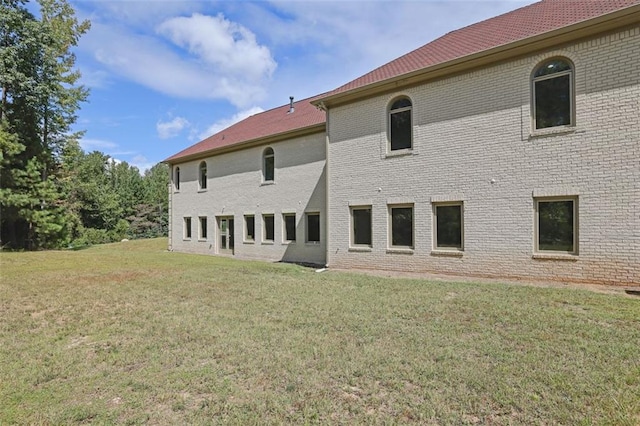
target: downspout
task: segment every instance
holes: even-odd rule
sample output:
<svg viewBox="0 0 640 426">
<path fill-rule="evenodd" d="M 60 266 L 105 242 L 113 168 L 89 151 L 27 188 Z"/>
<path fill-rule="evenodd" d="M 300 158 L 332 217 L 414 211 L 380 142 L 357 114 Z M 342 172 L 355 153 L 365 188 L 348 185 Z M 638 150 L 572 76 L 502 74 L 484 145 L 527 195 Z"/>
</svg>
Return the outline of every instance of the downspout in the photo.
<svg viewBox="0 0 640 426">
<path fill-rule="evenodd" d="M 329 146 L 330 141 L 329 130 L 329 119 L 330 121 L 328 108 L 322 102 L 320 106 L 325 112 L 326 119 L 325 130 L 325 199 L 326 197 L 325 207 L 326 211 L 325 216 L 326 239 L 325 248 L 326 252 L 325 259 L 325 267 L 329 267 L 331 263 L 330 260 L 330 245 L 331 239 L 329 238 L 330 232 L 330 187 L 329 189 L 330 181 L 329 177 L 330 175 Z"/>
<path fill-rule="evenodd" d="M 168 202 L 168 251 L 173 251 L 172 244 L 172 236 L 173 220 L 172 213 L 173 209 L 172 190 L 172 185 L 171 178 L 173 175 L 173 169 L 172 165 L 168 165 L 170 166 L 169 174 L 170 172 L 170 178 L 167 187 L 169 204 Z"/>
</svg>

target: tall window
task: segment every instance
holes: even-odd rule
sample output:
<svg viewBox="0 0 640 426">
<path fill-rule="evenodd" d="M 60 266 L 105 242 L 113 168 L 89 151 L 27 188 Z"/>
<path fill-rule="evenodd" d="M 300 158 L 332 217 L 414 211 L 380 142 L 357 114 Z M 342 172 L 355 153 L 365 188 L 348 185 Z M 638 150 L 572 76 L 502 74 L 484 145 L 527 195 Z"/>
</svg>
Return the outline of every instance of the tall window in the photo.
<svg viewBox="0 0 640 426">
<path fill-rule="evenodd" d="M 306 213 L 306 242 L 311 243 L 320 243 L 320 213 Z"/>
<path fill-rule="evenodd" d="M 245 224 L 245 241 L 255 241 L 255 217 L 252 215 L 246 215 L 244 216 Z"/>
<path fill-rule="evenodd" d="M 183 238 L 186 239 L 191 239 L 192 235 L 192 224 L 191 217 L 185 217 L 184 219 Z"/>
<path fill-rule="evenodd" d="M 199 217 L 199 231 L 200 229 L 199 235 L 199 239 L 206 240 L 207 238 L 207 217 Z"/>
<path fill-rule="evenodd" d="M 180 167 L 176 167 L 174 173 L 174 185 L 176 190 L 179 190 L 180 188 Z"/>
<path fill-rule="evenodd" d="M 574 97 L 573 90 L 573 68 L 568 60 L 561 58 L 555 58 L 544 62 L 537 67 L 533 75 L 533 111 L 534 115 L 535 129 L 541 129 L 560 126 L 569 126 L 573 124 Z"/>
<path fill-rule="evenodd" d="M 390 237 L 391 247 L 396 248 L 413 248 L 413 206 L 405 205 L 401 206 L 389 206 L 390 224 Z"/>
<path fill-rule="evenodd" d="M 390 143 L 389 150 L 393 151 L 412 148 L 412 102 L 407 98 L 403 97 L 394 101 L 391 105 L 389 111 L 389 135 L 388 135 Z"/>
<path fill-rule="evenodd" d="M 446 204 L 437 204 L 434 206 L 435 244 L 435 249 L 454 249 L 463 250 L 463 203 L 448 203 Z"/>
<path fill-rule="evenodd" d="M 263 241 L 270 242 L 274 242 L 274 215 L 263 215 Z"/>
<path fill-rule="evenodd" d="M 578 232 L 577 221 L 577 198 L 552 198 L 550 199 L 535 199 L 536 215 L 536 251 L 545 252 L 543 251 L 561 252 L 577 254 L 577 236 Z"/>
<path fill-rule="evenodd" d="M 274 151 L 271 147 L 264 149 L 263 158 L 263 178 L 264 182 L 270 182 L 274 181 L 274 168 L 275 162 Z"/>
<path fill-rule="evenodd" d="M 355 246 L 372 246 L 372 229 L 371 210 L 371 206 L 364 206 L 362 207 L 352 207 L 351 210 L 352 228 L 351 243 Z"/>
<path fill-rule="evenodd" d="M 284 241 L 288 241 L 292 242 L 296 240 L 296 217 L 295 213 L 289 213 L 283 214 L 284 230 Z"/>
<path fill-rule="evenodd" d="M 200 189 L 206 189 L 207 187 L 207 165 L 205 161 L 202 161 L 199 166 L 199 183 Z"/>
</svg>

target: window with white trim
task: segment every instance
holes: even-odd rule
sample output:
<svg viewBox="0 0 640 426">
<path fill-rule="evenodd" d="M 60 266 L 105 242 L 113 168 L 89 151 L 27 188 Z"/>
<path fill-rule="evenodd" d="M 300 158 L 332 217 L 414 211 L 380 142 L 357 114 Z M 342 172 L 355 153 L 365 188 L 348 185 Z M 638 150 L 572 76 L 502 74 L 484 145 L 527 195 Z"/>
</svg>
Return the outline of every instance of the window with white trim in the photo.
<svg viewBox="0 0 640 426">
<path fill-rule="evenodd" d="M 199 239 L 204 240 L 208 239 L 207 238 L 207 217 L 199 217 Z"/>
<path fill-rule="evenodd" d="M 320 243 L 320 213 L 306 213 L 306 243 Z"/>
<path fill-rule="evenodd" d="M 535 198 L 535 248 L 537 252 L 547 252 L 577 254 L 578 250 L 578 201 L 577 197 L 551 197 L 549 198 Z"/>
<path fill-rule="evenodd" d="M 205 161 L 202 161 L 199 166 L 199 187 L 202 191 L 203 190 L 207 188 L 207 165 Z"/>
<path fill-rule="evenodd" d="M 445 250 L 463 250 L 464 227 L 463 214 L 463 202 L 452 202 L 450 203 L 440 203 L 434 204 L 434 248 Z"/>
<path fill-rule="evenodd" d="M 393 101 L 389 108 L 388 128 L 389 147 L 389 151 L 395 151 L 408 149 L 412 149 L 412 103 L 410 99 L 406 97 L 402 97 Z"/>
<path fill-rule="evenodd" d="M 534 129 L 538 130 L 553 127 L 574 125 L 574 108 L 575 102 L 573 84 L 573 67 L 569 60 L 564 58 L 554 58 L 544 62 L 537 66 L 533 74 L 532 85 L 532 105 Z"/>
<path fill-rule="evenodd" d="M 274 242 L 274 214 L 264 214 L 263 217 L 263 241 L 268 242 Z"/>
<path fill-rule="evenodd" d="M 263 182 L 274 182 L 275 166 L 275 156 L 274 151 L 270 146 L 264 150 L 263 155 Z"/>
<path fill-rule="evenodd" d="M 183 220 L 183 238 L 186 239 L 191 239 L 192 235 L 192 222 L 191 217 L 184 217 Z"/>
<path fill-rule="evenodd" d="M 245 225 L 244 228 L 245 232 L 244 233 L 244 240 L 248 242 L 252 242 L 255 241 L 255 219 L 254 215 L 245 215 L 244 218 Z"/>
<path fill-rule="evenodd" d="M 414 234 L 413 205 L 391 205 L 389 208 L 389 240 L 391 248 L 407 248 L 412 249 L 414 246 Z"/>
<path fill-rule="evenodd" d="M 351 245 L 355 246 L 372 247 L 372 213 L 371 206 L 355 206 L 350 208 L 351 212 Z"/>
<path fill-rule="evenodd" d="M 284 213 L 283 216 L 283 232 L 284 230 L 283 240 L 287 242 L 292 242 L 296 241 L 296 213 Z"/>
</svg>

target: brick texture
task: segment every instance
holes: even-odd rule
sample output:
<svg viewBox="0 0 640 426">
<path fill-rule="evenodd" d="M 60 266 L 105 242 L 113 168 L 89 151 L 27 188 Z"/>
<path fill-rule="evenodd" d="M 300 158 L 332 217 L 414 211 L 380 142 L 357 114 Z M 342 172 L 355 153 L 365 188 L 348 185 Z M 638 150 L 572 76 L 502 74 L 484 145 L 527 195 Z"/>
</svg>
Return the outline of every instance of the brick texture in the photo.
<svg viewBox="0 0 640 426">
<path fill-rule="evenodd" d="M 640 112 L 640 27 L 549 50 L 526 57 L 330 109 L 328 127 L 329 266 L 344 268 L 372 268 L 486 276 L 633 285 L 640 285 Z M 567 57 L 575 66 L 575 126 L 571 131 L 534 133 L 531 118 L 531 73 L 540 62 L 555 56 Z M 534 194 L 577 195 L 579 206 L 579 253 L 575 256 L 534 256 Z M 433 252 L 433 200 L 464 201 L 464 251 L 462 256 L 443 256 Z M 410 96 L 413 104 L 413 150 L 409 155 L 387 156 L 387 106 L 398 95 Z M 388 252 L 388 203 L 414 203 L 415 249 L 409 253 Z M 372 203 L 373 243 L 371 250 L 350 250 L 349 205 L 364 200 Z"/>
<path fill-rule="evenodd" d="M 206 191 L 199 191 L 197 170 L 202 159 L 173 165 L 180 168 L 181 180 L 179 192 L 172 183 L 170 190 L 171 205 L 170 216 L 170 249 L 183 252 L 207 254 L 220 254 L 220 244 L 217 218 L 233 216 L 235 224 L 235 256 L 240 258 L 324 264 L 326 250 L 325 223 L 326 217 L 325 134 L 321 132 L 268 145 L 275 151 L 275 178 L 273 184 L 262 184 L 262 153 L 267 146 L 249 148 L 206 158 L 208 177 Z M 319 244 L 305 242 L 305 212 L 320 212 L 321 240 Z M 296 242 L 284 242 L 283 213 L 296 213 Z M 275 240 L 269 243 L 262 241 L 262 214 L 274 214 Z M 255 242 L 244 242 L 244 214 L 255 215 Z M 208 234 L 206 239 L 199 239 L 198 217 L 207 216 Z M 183 233 L 183 217 L 192 217 L 192 239 L 185 239 Z"/>
</svg>

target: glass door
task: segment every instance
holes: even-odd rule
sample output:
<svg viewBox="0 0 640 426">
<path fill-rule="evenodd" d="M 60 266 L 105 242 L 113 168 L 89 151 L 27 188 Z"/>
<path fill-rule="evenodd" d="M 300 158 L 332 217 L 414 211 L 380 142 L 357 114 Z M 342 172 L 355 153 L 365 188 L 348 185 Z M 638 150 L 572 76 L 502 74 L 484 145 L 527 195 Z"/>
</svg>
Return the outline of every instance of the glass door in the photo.
<svg viewBox="0 0 640 426">
<path fill-rule="evenodd" d="M 233 217 L 218 217 L 219 231 L 219 254 L 234 254 L 234 221 Z"/>
</svg>

